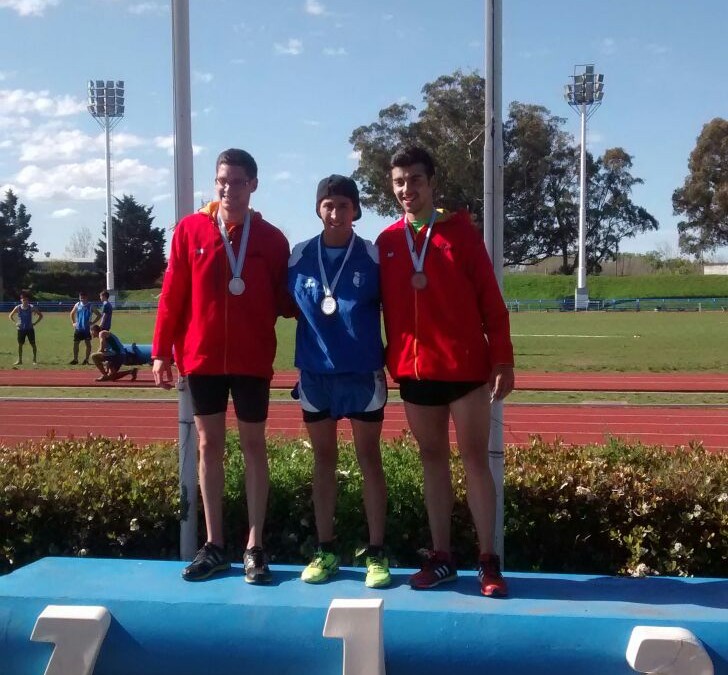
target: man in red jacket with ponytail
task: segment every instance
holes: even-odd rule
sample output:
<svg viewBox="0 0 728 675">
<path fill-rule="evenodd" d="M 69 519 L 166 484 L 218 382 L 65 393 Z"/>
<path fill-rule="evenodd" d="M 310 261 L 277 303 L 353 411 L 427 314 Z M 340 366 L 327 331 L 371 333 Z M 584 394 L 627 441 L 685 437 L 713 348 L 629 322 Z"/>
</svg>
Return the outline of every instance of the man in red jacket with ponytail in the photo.
<svg viewBox="0 0 728 675">
<path fill-rule="evenodd" d="M 392 157 L 390 166 L 393 191 L 405 215 L 378 236 L 382 301 L 387 342 L 386 357 L 388 371 L 399 385 L 409 425 L 418 444 L 423 465 L 425 501 L 432 538 L 432 549 L 425 551 L 422 569 L 411 577 L 410 584 L 414 589 L 426 589 L 458 578 L 451 552 L 450 539 L 453 498 L 450 471 L 449 419 L 453 419 L 460 456 L 465 467 L 467 498 L 480 546 L 479 579 L 483 596 L 507 596 L 507 585 L 502 576 L 500 561 L 494 550 L 495 508 L 495 488 L 488 462 L 488 447 L 491 397 L 501 400 L 514 389 L 513 357 L 508 314 L 481 235 L 476 230 L 467 212 L 450 213 L 435 208 L 433 194 L 435 179 L 434 161 L 424 149 L 415 146 L 401 149 Z"/>
<path fill-rule="evenodd" d="M 215 190 L 218 198 L 176 225 L 159 304 L 152 349 L 154 381 L 161 387 L 170 387 L 172 350 L 180 373 L 187 376 L 200 443 L 199 477 L 208 539 L 181 576 L 187 581 L 199 581 L 231 567 L 224 550 L 222 516 L 224 481 L 225 417 L 229 395 L 232 394 L 246 467 L 245 474 L 249 532 L 244 558 L 245 580 L 250 583 L 269 583 L 270 573 L 262 546 L 269 482 L 265 429 L 276 345 L 275 324 L 278 315 L 292 316 L 293 305 L 287 291 L 287 265 L 290 252 L 286 236 L 249 207 L 250 198 L 258 185 L 256 161 L 245 150 L 229 149 L 219 155 L 216 165 Z"/>
</svg>

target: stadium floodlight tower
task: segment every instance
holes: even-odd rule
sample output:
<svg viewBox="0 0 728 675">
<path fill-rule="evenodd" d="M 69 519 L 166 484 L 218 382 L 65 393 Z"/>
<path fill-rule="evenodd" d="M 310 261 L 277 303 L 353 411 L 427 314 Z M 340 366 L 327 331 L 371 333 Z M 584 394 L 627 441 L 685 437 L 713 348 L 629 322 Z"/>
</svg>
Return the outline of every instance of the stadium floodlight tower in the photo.
<svg viewBox="0 0 728 675">
<path fill-rule="evenodd" d="M 571 77 L 573 81 L 565 86 L 564 93 L 567 103 L 580 115 L 581 123 L 579 224 L 578 239 L 578 267 L 577 286 L 575 292 L 575 310 L 588 309 L 589 300 L 586 277 L 586 125 L 587 121 L 601 104 L 603 97 L 604 75 L 595 73 L 593 64 L 575 66 L 574 73 Z"/>
<path fill-rule="evenodd" d="M 88 80 L 88 101 L 87 110 L 105 132 L 106 186 L 106 234 L 107 256 L 107 277 L 106 286 L 113 297 L 115 284 L 114 280 L 112 214 L 111 158 L 110 147 L 111 130 L 119 123 L 124 115 L 125 106 L 124 81 L 102 80 Z"/>
</svg>

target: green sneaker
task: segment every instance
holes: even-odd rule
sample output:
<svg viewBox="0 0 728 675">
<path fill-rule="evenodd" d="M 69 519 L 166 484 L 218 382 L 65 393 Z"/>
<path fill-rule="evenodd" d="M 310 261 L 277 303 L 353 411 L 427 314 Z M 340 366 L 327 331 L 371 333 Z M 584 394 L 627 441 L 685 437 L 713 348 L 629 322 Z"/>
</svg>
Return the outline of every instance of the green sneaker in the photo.
<svg viewBox="0 0 728 675">
<path fill-rule="evenodd" d="M 391 582 L 391 577 L 389 567 L 388 558 L 384 556 L 379 556 L 371 555 L 366 558 L 367 575 L 366 576 L 365 585 L 370 588 L 380 588 L 388 586 Z"/>
<path fill-rule="evenodd" d="M 339 571 L 339 558 L 335 554 L 318 549 L 315 553 L 313 559 L 303 571 L 301 575 L 302 581 L 313 584 L 325 582 Z"/>
</svg>

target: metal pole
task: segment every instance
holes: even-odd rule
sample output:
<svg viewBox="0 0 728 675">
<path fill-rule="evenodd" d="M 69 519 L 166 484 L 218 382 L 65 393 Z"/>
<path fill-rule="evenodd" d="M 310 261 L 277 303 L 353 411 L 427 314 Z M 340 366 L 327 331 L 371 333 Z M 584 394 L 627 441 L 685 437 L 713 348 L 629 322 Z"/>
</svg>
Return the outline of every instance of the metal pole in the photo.
<svg viewBox="0 0 728 675">
<path fill-rule="evenodd" d="M 575 296 L 575 310 L 588 309 L 588 293 L 586 275 L 586 124 L 587 118 L 586 103 L 582 103 L 581 112 L 581 141 L 580 164 L 580 188 L 579 211 L 578 254 L 579 262 L 578 267 L 577 286 Z"/>
<path fill-rule="evenodd" d="M 190 55 L 189 36 L 189 0 L 171 0 L 173 44 L 174 124 L 175 133 L 174 148 L 176 222 L 191 213 L 194 208 L 193 158 L 191 134 Z M 179 483 L 182 510 L 180 528 L 180 559 L 192 560 L 197 548 L 197 514 L 198 510 L 197 487 L 197 438 L 190 394 L 185 377 L 179 377 L 177 384 L 179 394 L 178 411 L 179 433 Z"/>
<path fill-rule="evenodd" d="M 496 277 L 501 290 L 503 286 L 503 171 L 502 112 L 502 0 L 486 0 L 486 104 L 485 115 L 486 125 L 484 159 L 484 233 L 485 243 L 493 264 Z M 504 450 L 503 427 L 503 401 L 494 401 L 491 406 L 490 433 L 488 451 L 489 463 L 495 486 L 496 497 L 495 550 L 502 560 L 504 555 Z"/>
<path fill-rule="evenodd" d="M 114 284 L 113 233 L 112 200 L 111 167 L 110 136 L 110 120 L 107 114 L 104 118 L 105 140 L 106 178 L 106 219 L 107 259 L 107 273 L 106 286 L 112 296 L 113 294 Z"/>
</svg>

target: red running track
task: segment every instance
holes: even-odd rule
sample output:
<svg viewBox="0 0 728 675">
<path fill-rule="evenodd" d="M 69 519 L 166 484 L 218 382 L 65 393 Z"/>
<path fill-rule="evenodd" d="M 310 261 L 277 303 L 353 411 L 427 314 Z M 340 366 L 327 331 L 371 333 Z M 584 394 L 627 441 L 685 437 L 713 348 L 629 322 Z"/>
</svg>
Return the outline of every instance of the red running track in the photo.
<svg viewBox="0 0 728 675">
<path fill-rule="evenodd" d="M 728 373 L 641 373 L 637 372 L 621 373 L 600 373 L 578 372 L 553 373 L 516 371 L 517 390 L 567 391 L 682 392 L 728 392 Z M 16 370 L 0 370 L 0 386 L 77 387 L 129 387 L 142 388 L 154 386 L 150 367 L 141 368 L 136 382 L 126 379 L 111 383 L 107 382 L 99 383 L 93 380 L 98 374 L 94 367 L 59 370 L 34 369 L 26 367 Z M 281 371 L 273 377 L 272 387 L 281 389 L 292 388 L 298 377 L 296 371 Z"/>
<path fill-rule="evenodd" d="M 505 444 L 525 444 L 535 434 L 550 442 L 558 438 L 569 444 L 602 443 L 609 435 L 628 440 L 671 447 L 701 440 L 707 449 L 728 451 L 728 407 L 652 407 L 589 405 L 576 406 L 512 404 L 505 406 L 504 439 Z M 178 437 L 177 406 L 175 401 L 108 401 L 102 402 L 49 400 L 37 401 L 3 400 L 0 404 L 0 442 L 11 445 L 30 439 L 39 439 L 52 434 L 59 438 L 84 437 L 89 434 L 111 437 L 126 436 L 139 443 L 161 440 L 174 440 Z M 271 436 L 306 436 L 299 407 L 294 403 L 271 402 L 268 431 Z M 386 408 L 383 436 L 386 440 L 400 436 L 407 427 L 403 405 L 391 402 Z M 351 438 L 350 426 L 345 421 L 341 426 L 342 437 Z M 228 426 L 235 426 L 233 415 L 228 413 Z M 456 441 L 451 429 L 451 442 Z"/>
</svg>

